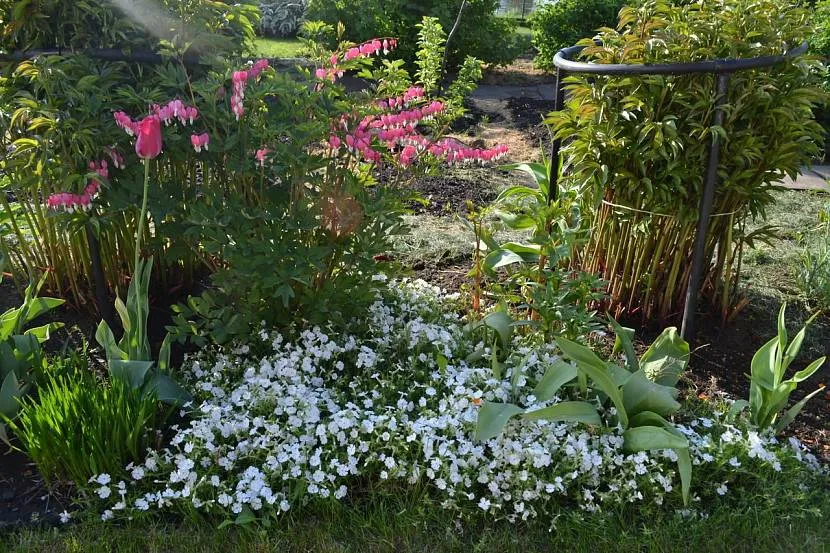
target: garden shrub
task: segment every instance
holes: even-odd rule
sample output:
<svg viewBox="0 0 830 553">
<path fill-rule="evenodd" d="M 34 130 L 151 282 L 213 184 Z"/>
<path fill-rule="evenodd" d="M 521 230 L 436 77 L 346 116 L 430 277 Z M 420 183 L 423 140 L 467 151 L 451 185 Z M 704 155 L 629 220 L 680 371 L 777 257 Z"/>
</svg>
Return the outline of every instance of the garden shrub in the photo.
<svg viewBox="0 0 830 553">
<path fill-rule="evenodd" d="M 343 22 L 346 32 L 345 38 L 355 42 L 361 42 L 377 36 L 395 37 L 399 39 L 401 47 L 396 55 L 410 63 L 415 62 L 417 25 L 424 16 L 437 17 L 444 29 L 451 29 L 456 19 L 462 0 L 369 0 L 358 2 L 347 0 L 310 0 L 307 13 L 308 20 L 320 20 L 332 25 Z M 525 47 L 522 40 L 514 34 L 514 24 L 495 15 L 499 0 L 473 0 L 468 2 L 458 29 L 449 47 L 448 60 L 449 67 L 456 67 L 467 56 L 473 56 L 489 64 L 507 64 L 517 57 Z"/>
<path fill-rule="evenodd" d="M 460 98 L 480 74 L 480 63 L 469 57 L 445 104 L 423 91 L 386 108 L 391 115 L 410 114 L 393 125 L 408 131 L 385 142 L 376 150 L 368 146 L 372 136 L 361 136 L 359 152 L 350 144 L 323 150 L 333 131 L 332 122 L 379 115 L 377 104 L 351 98 L 340 86 L 309 86 L 258 68 L 244 99 L 240 96 L 247 80 L 234 80 L 255 70 L 249 66 L 235 72 L 222 60 L 189 70 L 175 59 L 157 66 L 148 78 L 146 66 L 96 62 L 83 57 L 48 57 L 20 63 L 0 91 L 9 110 L 10 133 L 0 136 L 0 145 L 11 154 L 0 161 L 0 169 L 9 175 L 14 201 L 3 195 L 5 211 L 12 217 L 3 238 L 20 275 L 32 267 L 50 267 L 50 289 L 72 297 L 79 306 L 89 302 L 94 274 L 89 248 L 90 236 L 97 238 L 106 286 L 123 293 L 135 252 L 133 247 L 144 174 L 130 150 L 134 148 L 111 113 L 142 114 L 150 104 L 171 109 L 170 98 L 183 98 L 195 115 L 188 121 L 180 121 L 165 132 L 164 159 L 153 160 L 149 207 L 153 225 L 147 228 L 142 256 L 156 256 L 154 289 L 189 288 L 206 272 L 216 274 L 214 284 L 241 307 L 247 324 L 287 322 L 294 316 L 323 320 L 346 308 L 359 309 L 358 293 L 378 266 L 374 258 L 388 249 L 387 238 L 399 228 L 400 184 L 377 186 L 369 169 L 382 158 L 394 165 L 402 151 L 396 140 L 409 138 L 416 125 L 440 134 L 442 120 L 460 112 Z M 462 162 L 477 151 L 443 141 L 431 146 L 427 139 L 406 149 L 406 174 L 439 161 L 437 154 L 459 154 L 450 161 Z M 382 67 L 381 99 L 403 96 L 413 82 L 395 66 Z M 327 67 L 331 77 L 350 68 L 366 70 L 367 51 L 391 50 L 390 39 L 346 48 L 357 53 L 338 68 Z M 193 136 L 209 136 L 210 146 L 194 152 Z M 51 195 L 57 207 L 70 208 L 56 215 L 43 201 Z M 432 41 L 427 48 L 443 48 L 443 41 Z"/>
<path fill-rule="evenodd" d="M 374 71 L 371 56 L 396 47 L 395 39 L 377 39 L 358 45 L 345 44 L 337 52 L 322 53 L 315 88 L 267 73 L 257 82 L 244 80 L 244 71 L 234 72 L 231 110 L 224 111 L 212 130 L 210 150 L 199 154 L 207 163 L 203 164 L 201 198 L 190 203 L 179 227 L 183 236 L 201 247 L 214 264 L 211 291 L 201 300 L 179 306 L 173 329 L 180 340 L 192 335 L 197 341 L 222 342 L 263 322 L 270 327 L 283 327 L 294 321 L 347 323 L 371 301 L 376 284 L 371 277 L 381 268 L 392 237 L 402 231 L 402 202 L 409 179 L 448 163 L 483 162 L 503 156 L 502 146 L 487 150 L 469 148 L 456 140 L 441 138 L 449 123 L 459 112 L 460 99 L 480 75 L 480 63 L 469 57 L 458 79 L 448 87 L 446 100 L 427 87 L 440 67 L 421 71 L 417 83 L 397 64 L 386 62 Z M 377 96 L 356 101 L 337 81 L 350 68 L 376 83 Z M 422 24 L 421 57 L 433 59 L 444 51 L 443 32 L 436 20 L 426 18 Z M 220 81 L 193 84 L 197 95 L 211 99 Z M 243 140 L 255 146 L 256 154 L 230 154 L 228 149 Z M 245 118 L 249 135 L 236 135 L 240 116 Z M 229 179 L 239 189 L 232 194 L 224 183 Z M 376 180 L 375 169 L 383 168 L 383 181 Z M 244 99 L 244 114 L 236 114 Z"/>
<path fill-rule="evenodd" d="M 650 319 L 666 320 L 683 310 L 709 145 L 714 132 L 723 138 L 713 212 L 705 251 L 707 294 L 726 318 L 735 299 L 743 251 L 755 241 L 769 238 L 771 231 L 767 226 L 750 233 L 746 225 L 751 218 L 763 219 L 777 181 L 788 175 L 793 177 L 818 152 L 822 131 L 813 118 L 813 109 L 825 98 L 818 86 L 815 59 L 804 57 L 767 69 L 731 74 L 723 128 L 712 128 L 715 82 L 713 75 L 603 77 L 582 75 L 568 78 L 571 97 L 564 110 L 551 116 L 557 136 L 566 141 L 563 185 L 585 191 L 590 240 L 581 250 L 581 269 L 604 277 L 615 309 Z M 623 8 L 620 31 L 608 29 L 600 34 L 604 47 L 586 40 L 582 58 L 595 63 L 663 63 L 776 55 L 801 43 L 810 34 L 809 12 L 793 4 L 763 0 L 721 0 L 677 6 L 660 0 L 646 2 L 639 9 Z"/>
<path fill-rule="evenodd" d="M 123 0 L 97 0 L 90 2 L 68 2 L 61 0 L 49 0 L 34 2 L 27 0 L 0 0 L 0 50 L 59 49 L 79 50 L 89 48 L 108 48 L 150 50 L 174 48 L 196 54 L 239 52 L 253 40 L 258 14 L 257 7 L 250 2 L 231 3 L 222 1 L 192 0 L 153 0 L 137 3 Z"/>
<path fill-rule="evenodd" d="M 556 346 L 515 334 L 504 380 L 494 379 L 491 355 L 469 356 L 484 345 L 466 330 L 457 313 L 457 297 L 442 297 L 434 287 L 419 281 L 392 284 L 346 332 L 326 326 L 300 327 L 280 333 L 264 329 L 244 343 L 218 351 L 204 351 L 186 361 L 182 370 L 197 396 L 190 424 L 175 430 L 169 447 L 132 466 L 119 497 L 114 482 L 91 484 L 100 496 L 112 495 L 101 506 L 103 520 L 164 512 L 203 513 L 226 523 L 267 523 L 275 516 L 317 502 L 360 501 L 369 487 L 373 497 L 406 489 L 425 490 L 423 497 L 459 516 L 478 514 L 517 521 L 537 517 L 549 521 L 566 508 L 593 512 L 630 504 L 680 506 L 680 494 L 674 453 L 666 450 L 630 452 L 623 449 L 623 435 L 607 402 L 599 400 L 592 384 L 581 396 L 578 387 L 562 389 L 552 400 L 538 401 L 532 392 L 548 369 L 561 361 Z M 691 488 L 693 509 L 703 511 L 723 495 L 750 493 L 761 502 L 770 480 L 785 474 L 790 485 L 779 487 L 774 500 L 799 494 L 798 485 L 817 486 L 826 476 L 798 440 L 779 441 L 752 428 L 744 417 L 728 422 L 725 406 L 676 414 L 675 425 L 687 440 L 695 473 Z M 507 401 L 514 396 L 523 408 L 544 408 L 570 397 L 587 397 L 601 406 L 602 425 L 520 419 L 509 422 L 501 435 L 482 441 L 474 440 L 477 416 L 484 401 Z"/>
<path fill-rule="evenodd" d="M 830 57 L 830 0 L 823 0 L 816 3 L 812 19 L 812 24 L 813 28 L 809 38 L 810 45 L 813 52 L 826 58 Z"/>
<path fill-rule="evenodd" d="M 0 17 L 3 21 L 0 50 L 17 51 L 33 48 L 155 50 L 171 60 L 157 66 L 95 60 L 80 55 L 41 57 L 21 62 L 0 64 L 0 123 L 5 131 L 0 136 L 0 172 L 8 178 L 2 198 L 4 251 L 10 251 L 9 260 L 17 278 L 24 278 L 32 270 L 49 268 L 47 286 L 77 306 L 90 307 L 96 273 L 90 251 L 99 248 L 104 289 L 123 292 L 128 278 L 125 270 L 133 256 L 130 244 L 135 231 L 135 201 L 142 177 L 135 166 L 121 168 L 121 154 L 111 148 L 121 136 L 111 117 L 112 111 L 142 112 L 149 104 L 181 93 L 181 85 L 204 74 L 206 66 L 183 69 L 182 56 L 192 54 L 241 54 L 247 42 L 254 40 L 255 6 L 191 0 L 164 0 L 154 4 L 167 15 L 164 24 L 146 22 L 152 33 L 108 1 L 92 3 L 52 2 L 0 1 Z M 191 287 L 204 267 L 190 246 L 173 236 L 157 236 L 152 249 L 160 258 L 156 265 L 155 280 L 165 291 L 177 286 Z M 108 208 L 69 220 L 50 216 L 42 200 L 51 193 L 81 191 L 90 181 L 99 181 L 106 188 L 123 181 L 124 186 L 108 190 Z M 159 200 L 167 207 L 170 197 Z M 161 36 L 155 35 L 161 27 L 166 32 Z"/>
<path fill-rule="evenodd" d="M 307 3 L 306 0 L 261 0 L 259 5 L 261 14 L 260 27 L 261 33 L 267 36 L 284 37 L 290 37 L 295 35 L 300 28 L 304 17 Z"/>
<path fill-rule="evenodd" d="M 622 0 L 560 0 L 555 2 L 545 3 L 534 12 L 531 19 L 531 26 L 533 37 L 533 45 L 538 51 L 533 63 L 539 68 L 549 70 L 554 69 L 553 60 L 555 55 L 560 49 L 575 45 L 580 39 L 593 37 L 601 27 L 615 27 L 619 10 L 626 2 Z"/>
</svg>

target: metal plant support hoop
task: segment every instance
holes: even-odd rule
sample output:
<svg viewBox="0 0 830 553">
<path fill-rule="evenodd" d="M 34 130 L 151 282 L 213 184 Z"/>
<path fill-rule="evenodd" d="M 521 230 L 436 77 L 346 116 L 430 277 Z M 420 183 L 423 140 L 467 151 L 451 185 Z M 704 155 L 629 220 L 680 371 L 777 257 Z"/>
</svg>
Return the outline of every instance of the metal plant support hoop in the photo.
<svg viewBox="0 0 830 553">
<path fill-rule="evenodd" d="M 727 98 L 730 75 L 740 71 L 770 67 L 784 63 L 807 52 L 808 45 L 807 41 L 781 55 L 741 59 L 726 59 L 688 63 L 650 64 L 602 64 L 572 61 L 586 46 L 574 46 L 560 50 L 553 59 L 556 69 L 556 86 L 553 111 L 562 111 L 565 97 L 564 80 L 570 72 L 597 75 L 666 75 L 713 74 L 717 77 L 715 111 L 712 126 L 722 126 L 724 117 L 723 108 Z M 720 138 L 713 132 L 709 148 L 703 193 L 700 201 L 691 272 L 686 292 L 681 331 L 682 338 L 690 343 L 695 337 L 695 320 L 705 255 L 705 246 L 715 192 L 718 182 L 717 170 L 720 158 Z M 550 153 L 550 160 L 558 159 L 562 141 L 554 138 Z M 549 203 L 555 200 L 559 175 L 557 170 L 549 189 Z"/>
</svg>

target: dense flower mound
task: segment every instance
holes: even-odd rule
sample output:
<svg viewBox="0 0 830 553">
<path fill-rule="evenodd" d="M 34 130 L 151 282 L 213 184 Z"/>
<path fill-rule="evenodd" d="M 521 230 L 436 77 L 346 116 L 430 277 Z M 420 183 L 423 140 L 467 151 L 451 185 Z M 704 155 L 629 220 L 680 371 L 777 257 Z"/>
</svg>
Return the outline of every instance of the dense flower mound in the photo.
<svg viewBox="0 0 830 553">
<path fill-rule="evenodd" d="M 464 333 L 463 324 L 440 292 L 421 281 L 390 284 L 390 292 L 374 304 L 363 323 L 356 323 L 352 335 L 333 334 L 316 327 L 299 333 L 291 340 L 263 329 L 255 342 L 229 351 L 203 353 L 187 361 L 183 370 L 197 400 L 190 408 L 189 424 L 177 429 L 168 449 L 150 455 L 142 465 L 126 467 L 129 476 L 124 482 L 102 474 L 90 481 L 106 504 L 103 519 L 160 509 L 195 510 L 230 520 L 243 513 L 266 517 L 300 506 L 316 498 L 343 500 L 367 482 L 396 481 L 402 485 L 428 482 L 432 498 L 455 513 L 484 511 L 497 518 L 522 519 L 552 513 L 567 505 L 593 512 L 622 503 L 680 501 L 673 451 L 625 453 L 620 429 L 541 421 L 511 421 L 503 435 L 481 444 L 473 439 L 478 409 L 483 400 L 507 400 L 511 383 L 493 380 L 487 356 L 475 362 L 464 359 L 480 345 Z M 676 421 L 689 440 L 694 465 L 693 500 L 726 493 L 741 474 L 757 476 L 783 470 L 823 470 L 796 440 L 781 442 L 743 427 L 726 424 L 723 414 Z M 516 345 L 522 373 L 517 385 L 528 391 L 558 354 L 552 345 Z M 530 407 L 536 400 L 524 393 L 521 402 Z"/>
</svg>

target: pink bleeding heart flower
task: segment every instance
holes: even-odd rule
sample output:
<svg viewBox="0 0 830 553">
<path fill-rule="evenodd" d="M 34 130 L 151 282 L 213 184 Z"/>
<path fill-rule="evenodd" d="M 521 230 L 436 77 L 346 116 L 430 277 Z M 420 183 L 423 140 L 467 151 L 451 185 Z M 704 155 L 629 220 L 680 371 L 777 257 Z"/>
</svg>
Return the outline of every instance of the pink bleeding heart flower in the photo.
<svg viewBox="0 0 830 553">
<path fill-rule="evenodd" d="M 207 151 L 209 143 L 209 135 L 206 133 L 199 135 L 195 134 L 191 135 L 191 142 L 195 150 L 198 154 L 203 149 Z"/>
<path fill-rule="evenodd" d="M 119 111 L 114 113 L 114 118 L 117 125 L 121 128 L 130 136 L 134 136 L 136 133 L 136 124 L 125 112 Z"/>
<path fill-rule="evenodd" d="M 266 148 L 258 149 L 255 154 L 255 158 L 261 167 L 265 167 L 264 166 L 266 160 L 266 156 L 272 151 Z"/>
</svg>

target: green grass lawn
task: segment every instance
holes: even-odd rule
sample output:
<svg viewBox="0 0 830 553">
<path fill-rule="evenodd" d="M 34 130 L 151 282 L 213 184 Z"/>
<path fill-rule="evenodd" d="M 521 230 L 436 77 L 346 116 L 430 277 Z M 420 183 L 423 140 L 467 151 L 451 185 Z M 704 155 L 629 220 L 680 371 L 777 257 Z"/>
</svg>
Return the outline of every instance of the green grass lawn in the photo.
<svg viewBox="0 0 830 553">
<path fill-rule="evenodd" d="M 489 523 L 485 521 L 456 521 L 438 508 L 425 508 L 398 497 L 367 512 L 344 507 L 330 507 L 310 516 L 302 513 L 284 519 L 268 528 L 219 530 L 200 521 L 185 524 L 137 522 L 124 526 L 91 522 L 68 526 L 62 529 L 26 530 L 0 537 L 0 551 L 11 553 L 63 552 L 72 553 L 124 552 L 200 553 L 210 551 L 267 552 L 361 553 L 388 552 L 475 552 L 526 553 L 547 551 L 602 552 L 696 552 L 785 552 L 820 553 L 830 548 L 830 525 L 819 514 L 830 512 L 830 500 L 825 493 L 825 499 L 819 500 L 813 513 L 790 512 L 787 506 L 752 505 L 751 498 L 746 498 L 739 507 L 717 506 L 705 518 L 687 519 L 669 512 L 656 512 L 650 517 L 634 517 L 625 512 L 593 516 L 574 511 L 565 511 L 554 521 L 537 521 L 532 524 Z"/>
<path fill-rule="evenodd" d="M 298 57 L 298 53 L 303 44 L 296 38 L 282 39 L 259 37 L 254 42 L 256 53 L 259 56 L 269 58 L 289 58 Z"/>
<path fill-rule="evenodd" d="M 528 26 L 518 25 L 516 29 L 517 34 L 524 36 L 531 37 L 532 35 L 532 31 L 530 27 Z"/>
</svg>

